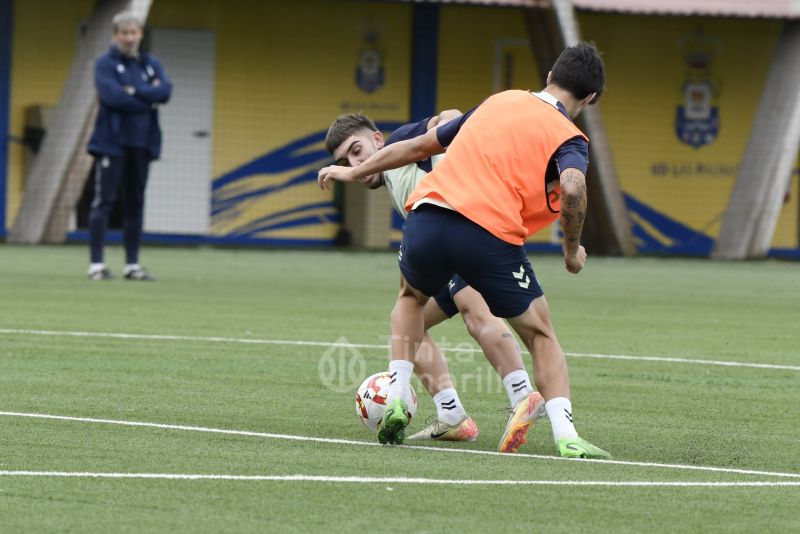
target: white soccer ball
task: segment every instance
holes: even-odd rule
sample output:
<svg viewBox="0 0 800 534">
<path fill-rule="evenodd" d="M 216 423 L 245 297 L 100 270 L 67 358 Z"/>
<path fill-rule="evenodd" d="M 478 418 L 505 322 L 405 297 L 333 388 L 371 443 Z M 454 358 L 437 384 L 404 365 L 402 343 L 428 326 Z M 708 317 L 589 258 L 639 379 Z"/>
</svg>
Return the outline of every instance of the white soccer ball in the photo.
<svg viewBox="0 0 800 534">
<path fill-rule="evenodd" d="M 355 414 L 372 433 L 377 433 L 378 426 L 383 417 L 386 406 L 386 401 L 390 380 L 390 373 L 384 371 L 372 375 L 364 380 L 357 390 L 355 396 Z M 410 384 L 411 402 L 407 402 L 407 413 L 410 421 L 417 411 L 417 397 L 413 388 Z"/>
</svg>

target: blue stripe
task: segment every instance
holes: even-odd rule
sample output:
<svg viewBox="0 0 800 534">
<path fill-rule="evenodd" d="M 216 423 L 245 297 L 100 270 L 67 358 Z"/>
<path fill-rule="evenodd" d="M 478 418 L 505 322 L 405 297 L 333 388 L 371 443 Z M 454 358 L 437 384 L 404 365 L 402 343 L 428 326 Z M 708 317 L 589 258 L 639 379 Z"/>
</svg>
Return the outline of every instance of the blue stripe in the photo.
<svg viewBox="0 0 800 534">
<path fill-rule="evenodd" d="M 154 243 L 196 245 L 206 244 L 208 241 L 208 236 L 196 235 L 170 234 L 163 234 L 143 233 L 141 242 Z M 88 230 L 77 230 L 67 233 L 66 238 L 67 242 L 89 242 L 89 234 Z M 120 244 L 123 242 L 122 231 L 116 230 L 109 230 L 106 233 L 105 243 L 110 244 Z"/>
<path fill-rule="evenodd" d="M 222 245 L 255 246 L 317 247 L 329 247 L 334 244 L 334 240 L 330 238 L 308 239 L 282 238 L 258 238 L 235 236 L 208 236 L 161 234 L 145 234 L 142 242 L 151 243 L 186 245 Z M 800 248 L 771 248 L 768 253 L 768 257 L 800 261 Z M 557 244 L 539 243 L 525 243 L 525 252 L 561 254 L 561 246 Z M 75 231 L 67 234 L 67 240 L 73 242 L 88 242 L 89 237 L 87 231 Z M 118 231 L 108 231 L 106 243 L 122 244 L 122 233 Z M 400 241 L 392 241 L 388 246 L 394 250 L 399 249 Z"/>
<path fill-rule="evenodd" d="M 302 149 L 324 140 L 325 132 L 318 132 L 288 144 L 265 155 L 249 162 L 229 173 L 214 180 L 213 185 L 213 190 L 219 189 L 230 183 L 234 182 L 241 178 L 258 174 L 278 173 L 313 163 L 320 163 L 326 160 L 331 160 L 331 156 L 323 149 L 303 153 Z"/>
<path fill-rule="evenodd" d="M 332 163 L 332 157 L 324 150 L 307 150 L 324 139 L 327 129 L 309 135 L 276 149 L 241 166 L 228 173 L 217 178 L 213 181 L 212 190 L 215 193 L 224 187 L 255 175 L 275 174 L 316 163 L 317 167 Z M 294 186 L 316 180 L 317 176 L 317 168 L 303 174 L 294 176 L 279 184 L 267 186 L 262 188 L 235 196 L 217 199 L 215 194 L 212 200 L 212 216 L 217 216 L 226 210 L 234 208 L 237 204 L 252 198 L 272 194 Z M 386 121 L 377 123 L 377 127 L 383 131 L 390 131 L 399 127 L 403 123 Z"/>
<path fill-rule="evenodd" d="M 637 248 L 639 252 L 651 252 L 663 248 L 658 240 L 648 234 L 642 226 L 634 223 L 632 226 L 632 233 L 637 244 Z"/>
<path fill-rule="evenodd" d="M 249 233 L 249 235 L 266 231 L 271 231 L 302 226 L 315 226 L 324 223 L 339 223 L 341 220 L 338 213 L 330 213 L 332 214 L 310 216 L 302 218 L 265 225 L 256 229 Z"/>
<path fill-rule="evenodd" d="M 299 221 L 303 220 L 310 221 L 307 225 L 314 225 L 323 222 L 340 222 L 341 217 L 334 207 L 333 202 L 321 202 L 319 203 L 298 206 L 290 209 L 272 213 L 263 217 L 245 223 L 227 234 L 232 236 L 235 235 L 243 236 L 274 229 L 295 226 L 300 226 Z M 304 212 L 314 212 L 320 210 L 326 210 L 322 213 L 318 213 L 309 215 Z M 275 219 L 282 219 L 290 215 L 294 217 L 275 222 Z"/>
<path fill-rule="evenodd" d="M 229 184 L 238 180 L 252 175 L 263 174 L 279 173 L 314 163 L 321 165 L 333 161 L 332 156 L 322 149 L 307 151 L 308 148 L 324 140 L 327 133 L 327 128 L 299 139 L 270 152 L 247 163 L 228 173 L 217 178 L 213 182 L 213 190 L 218 190 Z M 395 122 L 380 122 L 376 125 L 382 130 L 391 130 L 398 127 L 403 123 Z"/>
<path fill-rule="evenodd" d="M 768 256 L 771 257 L 785 259 L 800 260 L 800 248 L 771 248 L 768 252 Z"/>
<path fill-rule="evenodd" d="M 706 256 L 710 254 L 713 244 L 713 240 L 705 234 L 696 231 L 672 219 L 639 201 L 629 194 L 624 194 L 628 209 L 646 220 L 660 232 L 671 240 L 673 244 L 665 246 L 648 234 L 645 229 L 636 224 L 632 225 L 634 236 L 642 240 L 645 244 L 639 247 L 639 252 L 646 253 L 664 253 Z"/>
<path fill-rule="evenodd" d="M 436 4 L 428 4 L 416 3 L 413 6 L 412 23 L 411 116 L 411 121 L 418 121 L 436 114 L 437 76 L 439 25 L 440 6 Z"/>
<path fill-rule="evenodd" d="M 0 236 L 5 236 L 6 230 L 7 176 L 8 164 L 9 122 L 12 45 L 13 13 L 13 0 L 0 0 Z"/>
<path fill-rule="evenodd" d="M 309 239 L 304 239 L 288 238 L 284 239 L 278 238 L 239 238 L 217 237 L 208 239 L 208 244 L 235 245 L 275 246 L 284 247 L 330 247 L 334 245 L 334 240 L 331 238 Z"/>
<path fill-rule="evenodd" d="M 264 224 L 269 222 L 277 218 L 281 218 L 291 215 L 297 215 L 303 212 L 317 210 L 325 208 L 334 209 L 333 203 L 329 201 L 322 202 L 297 206 L 289 209 L 273 212 L 269 214 L 251 221 L 247 222 L 236 229 L 245 229 Z M 246 230 L 242 233 L 250 233 L 250 230 Z"/>
<path fill-rule="evenodd" d="M 198 236 L 194 235 L 164 234 L 155 234 L 145 233 L 141 241 L 152 244 L 191 245 L 228 245 L 306 247 L 331 247 L 335 241 L 331 238 L 307 239 L 285 238 L 267 238 Z M 75 231 L 67 234 L 67 240 L 73 242 L 87 242 L 89 238 L 88 231 Z M 109 231 L 106 235 L 106 243 L 115 244 L 122 244 L 122 231 Z"/>
<path fill-rule="evenodd" d="M 217 216 L 224 211 L 235 207 L 242 202 L 254 197 L 264 196 L 275 193 L 285 189 L 311 181 L 316 181 L 317 177 L 317 170 L 313 170 L 306 173 L 292 177 L 288 180 L 280 184 L 268 186 L 235 196 L 218 200 L 215 199 L 212 203 L 212 216 Z"/>
</svg>

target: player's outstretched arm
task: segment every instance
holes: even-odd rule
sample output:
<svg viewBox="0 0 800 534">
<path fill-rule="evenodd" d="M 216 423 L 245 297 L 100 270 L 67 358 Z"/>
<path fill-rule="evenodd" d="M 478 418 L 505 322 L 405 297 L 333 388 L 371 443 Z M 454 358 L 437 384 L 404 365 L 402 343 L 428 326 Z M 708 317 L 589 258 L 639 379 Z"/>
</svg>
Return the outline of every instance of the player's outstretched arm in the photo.
<svg viewBox="0 0 800 534">
<path fill-rule="evenodd" d="M 334 180 L 346 182 L 351 182 L 376 173 L 398 168 L 427 158 L 434 155 L 443 153 L 444 150 L 438 141 L 435 128 L 422 135 L 386 146 L 355 167 L 346 167 L 334 165 L 321 169 L 318 174 L 318 183 L 321 189 L 330 189 Z"/>
<path fill-rule="evenodd" d="M 587 199 L 585 177 L 584 173 L 574 168 L 567 168 L 560 175 L 560 187 L 561 191 L 560 206 L 560 223 L 564 235 L 563 242 L 563 250 L 566 269 L 570 272 L 576 274 L 583 268 L 586 260 L 586 253 L 584 247 L 579 244 L 587 208 Z"/>
</svg>

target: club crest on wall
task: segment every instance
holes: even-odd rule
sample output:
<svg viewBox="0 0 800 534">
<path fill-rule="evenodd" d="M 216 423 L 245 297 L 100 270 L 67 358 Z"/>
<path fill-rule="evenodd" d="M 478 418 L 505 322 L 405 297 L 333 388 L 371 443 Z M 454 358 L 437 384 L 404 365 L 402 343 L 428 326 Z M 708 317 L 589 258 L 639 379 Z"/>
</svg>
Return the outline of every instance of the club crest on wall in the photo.
<svg viewBox="0 0 800 534">
<path fill-rule="evenodd" d="M 714 38 L 700 30 L 684 36 L 679 40 L 678 47 L 684 61 L 686 69 L 681 89 L 681 100 L 676 109 L 675 131 L 678 137 L 682 142 L 696 148 L 712 143 L 718 138 L 720 123 L 718 101 L 721 87 L 719 80 L 715 78 L 712 72 L 712 63 L 721 50 L 721 44 Z"/>
<path fill-rule="evenodd" d="M 385 80 L 385 72 L 383 64 L 383 56 L 379 46 L 379 35 L 377 31 L 373 30 L 369 30 L 364 33 L 364 43 L 359 53 L 355 76 L 356 85 L 363 91 L 367 93 L 373 93 L 380 89 L 384 84 Z"/>
</svg>

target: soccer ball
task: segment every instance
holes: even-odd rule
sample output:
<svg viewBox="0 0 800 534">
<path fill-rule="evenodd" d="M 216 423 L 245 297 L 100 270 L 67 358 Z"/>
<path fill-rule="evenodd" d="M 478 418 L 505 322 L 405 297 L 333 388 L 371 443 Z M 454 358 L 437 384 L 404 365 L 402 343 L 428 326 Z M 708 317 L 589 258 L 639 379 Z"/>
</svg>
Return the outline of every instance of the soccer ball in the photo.
<svg viewBox="0 0 800 534">
<path fill-rule="evenodd" d="M 355 396 L 355 414 L 372 433 L 377 433 L 378 426 L 382 419 L 386 406 L 386 399 L 390 382 L 390 373 L 384 371 L 372 375 L 364 380 L 357 390 Z M 410 384 L 411 402 L 407 402 L 407 413 L 410 421 L 417 411 L 417 397 L 413 388 Z"/>
</svg>

